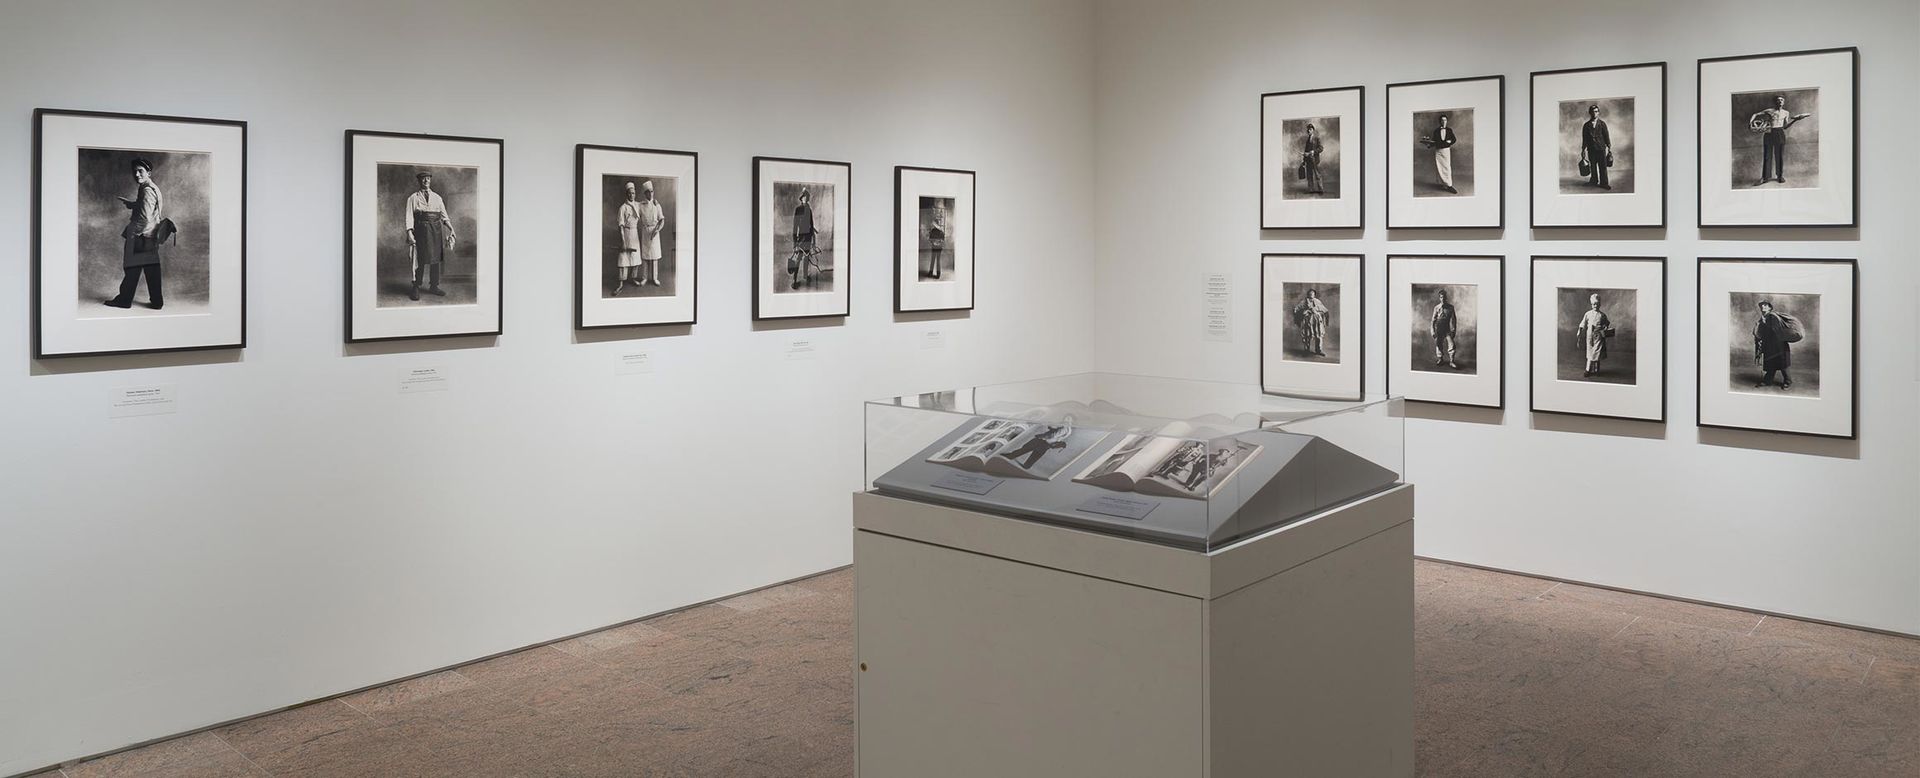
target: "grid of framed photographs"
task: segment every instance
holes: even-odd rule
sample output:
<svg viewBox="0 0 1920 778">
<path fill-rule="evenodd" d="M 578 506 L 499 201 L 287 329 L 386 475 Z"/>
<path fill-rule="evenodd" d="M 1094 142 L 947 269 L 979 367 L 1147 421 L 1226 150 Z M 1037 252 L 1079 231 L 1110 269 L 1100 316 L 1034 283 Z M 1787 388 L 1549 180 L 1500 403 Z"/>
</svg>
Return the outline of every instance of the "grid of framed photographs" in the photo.
<svg viewBox="0 0 1920 778">
<path fill-rule="evenodd" d="M 1852 47 L 1698 59 L 1697 207 L 1699 228 L 1853 228 L 1859 226 L 1859 51 Z M 1696 262 L 1697 425 L 1853 439 L 1858 433 L 1858 259 L 1699 257 Z M 1528 93 L 1528 227 L 1538 230 L 1609 228 L 1665 230 L 1667 220 L 1667 62 L 1533 71 Z M 1530 411 L 1665 423 L 1667 417 L 1668 259 L 1660 256 L 1531 256 L 1526 283 Z M 1504 408 L 1505 257 L 1446 253 L 1386 256 L 1386 387 L 1410 401 Z M 1387 84 L 1387 230 L 1504 229 L 1503 75 Z M 1352 302 L 1360 270 L 1336 271 L 1335 258 L 1364 265 L 1354 254 L 1262 254 L 1260 375 L 1265 391 L 1282 394 L 1358 391 L 1361 366 L 1333 381 L 1326 367 L 1366 337 L 1337 313 Z M 1325 184 L 1341 128 L 1363 114 L 1363 87 L 1270 92 L 1261 96 L 1261 229 L 1361 227 L 1361 218 L 1329 218 L 1326 202 L 1344 198 L 1344 184 Z M 1357 161 L 1365 153 L 1348 142 L 1338 156 Z M 1333 340 L 1327 352 L 1301 337 Z"/>
</svg>

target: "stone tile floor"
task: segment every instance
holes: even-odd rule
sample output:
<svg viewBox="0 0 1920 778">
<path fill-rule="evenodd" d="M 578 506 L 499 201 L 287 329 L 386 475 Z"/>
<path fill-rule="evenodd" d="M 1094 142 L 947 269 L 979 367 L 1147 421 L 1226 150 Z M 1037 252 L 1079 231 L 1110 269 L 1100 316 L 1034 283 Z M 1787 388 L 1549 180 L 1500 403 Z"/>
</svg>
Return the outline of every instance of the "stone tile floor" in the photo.
<svg viewBox="0 0 1920 778">
<path fill-rule="evenodd" d="M 1423 561 L 1416 568 L 1416 756 L 1421 776 L 1920 776 L 1920 641 Z M 41 775 L 174 777 L 277 776 L 851 776 L 853 746 L 851 572 L 841 571 L 97 759 Z"/>
</svg>

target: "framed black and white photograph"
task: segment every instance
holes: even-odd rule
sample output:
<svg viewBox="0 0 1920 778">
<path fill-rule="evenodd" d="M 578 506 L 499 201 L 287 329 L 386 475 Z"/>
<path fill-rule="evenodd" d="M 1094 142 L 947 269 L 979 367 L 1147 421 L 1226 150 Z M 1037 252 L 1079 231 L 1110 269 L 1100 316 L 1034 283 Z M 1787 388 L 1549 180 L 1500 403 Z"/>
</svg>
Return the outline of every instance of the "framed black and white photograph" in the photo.
<svg viewBox="0 0 1920 778">
<path fill-rule="evenodd" d="M 1386 159 L 1388 171 L 1387 221 L 1389 229 L 1418 228 L 1501 228 L 1504 223 L 1504 76 L 1389 84 L 1387 88 L 1388 128 Z"/>
<path fill-rule="evenodd" d="M 974 273 L 975 175 L 973 171 L 901 166 L 895 167 L 895 312 L 972 310 L 974 302 L 975 278 Z"/>
<path fill-rule="evenodd" d="M 1364 87 L 1352 87 L 1268 93 L 1261 96 L 1261 229 L 1362 228 L 1364 215 Z"/>
<path fill-rule="evenodd" d="M 1738 226 L 1857 226 L 1858 50 L 1853 48 L 1705 59 L 1699 61 L 1699 227 Z"/>
<path fill-rule="evenodd" d="M 1666 348 L 1665 258 L 1650 257 L 1580 257 L 1533 256 L 1532 264 L 1530 367 L 1533 411 L 1665 422 Z"/>
<path fill-rule="evenodd" d="M 1853 259 L 1775 259 L 1701 258 L 1698 267 L 1698 376 L 1697 419 L 1699 426 L 1758 430 L 1851 439 L 1857 437 L 1857 267 Z"/>
<path fill-rule="evenodd" d="M 694 323 L 696 317 L 698 160 L 696 153 L 580 144 L 576 149 L 576 325 L 578 329 Z"/>
<path fill-rule="evenodd" d="M 1273 394 L 1310 397 L 1351 399 L 1361 397 L 1364 377 L 1364 257 L 1357 254 L 1269 254 L 1262 256 L 1261 288 L 1260 371 L 1263 391 Z"/>
<path fill-rule="evenodd" d="M 346 133 L 347 249 L 347 341 L 359 342 L 470 335 L 499 335 L 502 329 L 503 141 L 493 139 L 351 130 Z"/>
<path fill-rule="evenodd" d="M 35 356 L 41 358 L 245 347 L 246 331 L 247 124 L 241 121 L 40 109 L 34 113 L 33 216 Z"/>
<path fill-rule="evenodd" d="M 1504 407 L 1504 257 L 1498 256 L 1390 255 L 1387 259 L 1387 392 L 1409 400 L 1497 408 Z"/>
<path fill-rule="evenodd" d="M 1538 72 L 1531 74 L 1531 222 L 1533 227 L 1665 227 L 1666 210 L 1666 95 L 1666 62 Z"/>
<path fill-rule="evenodd" d="M 850 315 L 850 163 L 766 157 L 753 158 L 754 320 L 820 317 L 844 317 Z"/>
</svg>

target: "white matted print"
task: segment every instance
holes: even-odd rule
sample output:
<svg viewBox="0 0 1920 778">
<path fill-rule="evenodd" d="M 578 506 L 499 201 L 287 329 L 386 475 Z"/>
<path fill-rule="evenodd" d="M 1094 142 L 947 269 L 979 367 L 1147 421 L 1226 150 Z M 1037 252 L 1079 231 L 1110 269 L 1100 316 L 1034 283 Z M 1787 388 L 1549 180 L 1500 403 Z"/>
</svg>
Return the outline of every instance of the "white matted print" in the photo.
<svg viewBox="0 0 1920 778">
<path fill-rule="evenodd" d="M 754 262 L 754 320 L 841 316 L 850 314 L 850 164 L 842 162 L 755 157 L 753 206 Z"/>
<path fill-rule="evenodd" d="M 1503 226 L 1504 180 L 1504 76 L 1387 85 L 1388 228 L 1497 228 Z"/>
<path fill-rule="evenodd" d="M 1387 260 L 1387 391 L 1410 400 L 1499 408 L 1503 406 L 1504 324 L 1503 256 L 1389 256 Z"/>
<path fill-rule="evenodd" d="M 44 110 L 35 111 L 34 203 L 39 224 L 35 256 L 36 356 L 50 357 L 243 347 L 245 339 L 245 253 L 247 124 L 236 121 Z"/>
<path fill-rule="evenodd" d="M 698 158 L 696 153 L 583 145 L 577 147 L 576 171 L 577 201 L 576 328 L 585 328 L 694 323 L 696 315 Z"/>
<path fill-rule="evenodd" d="M 1364 87 L 1349 87 L 1264 94 L 1261 99 L 1261 228 L 1266 229 L 1313 228 L 1362 228 L 1364 212 Z"/>
<path fill-rule="evenodd" d="M 468 335 L 498 335 L 502 328 L 502 141 L 494 139 L 352 131 L 348 132 L 348 299 L 347 340 L 353 342 Z"/>
<path fill-rule="evenodd" d="M 895 311 L 972 310 L 975 285 L 975 172 L 969 171 L 899 166 L 895 167 L 895 240 L 896 269 Z"/>
<path fill-rule="evenodd" d="M 1362 255 L 1267 254 L 1262 256 L 1261 291 L 1261 385 L 1266 393 L 1296 396 L 1351 399 L 1362 395 L 1364 375 L 1364 259 Z"/>
<path fill-rule="evenodd" d="M 1698 425 L 1708 427 L 1726 427 L 1847 438 L 1856 438 L 1856 264 L 1854 260 L 1746 259 L 1702 258 L 1699 263 Z"/>
<path fill-rule="evenodd" d="M 1851 226 L 1857 224 L 1856 191 L 1857 49 L 1846 49 L 1700 60 L 1699 65 L 1699 226 Z"/>
<path fill-rule="evenodd" d="M 1532 258 L 1531 323 L 1531 382 L 1533 411 L 1609 417 L 1661 422 L 1665 421 L 1665 258 L 1625 257 L 1560 257 L 1536 256 Z"/>
<path fill-rule="evenodd" d="M 1531 81 L 1531 222 L 1533 227 L 1656 227 L 1665 226 L 1665 98 L 1666 64 L 1648 64 L 1532 73 Z"/>
</svg>

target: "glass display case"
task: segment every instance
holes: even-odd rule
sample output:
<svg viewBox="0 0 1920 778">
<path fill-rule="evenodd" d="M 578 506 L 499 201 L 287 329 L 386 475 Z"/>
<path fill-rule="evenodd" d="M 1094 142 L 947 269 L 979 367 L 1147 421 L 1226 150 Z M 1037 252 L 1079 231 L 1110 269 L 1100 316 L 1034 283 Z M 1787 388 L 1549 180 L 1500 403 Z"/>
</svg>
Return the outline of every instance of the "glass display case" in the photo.
<svg viewBox="0 0 1920 778">
<path fill-rule="evenodd" d="M 1389 488 L 1402 482 L 1404 434 L 1400 401 L 1383 395 L 1336 401 L 1266 394 L 1256 385 L 1099 373 L 1084 373 L 1045 379 L 875 400 L 866 403 L 866 487 L 876 493 L 1123 536 L 1195 550 L 1206 551 Z"/>
</svg>

